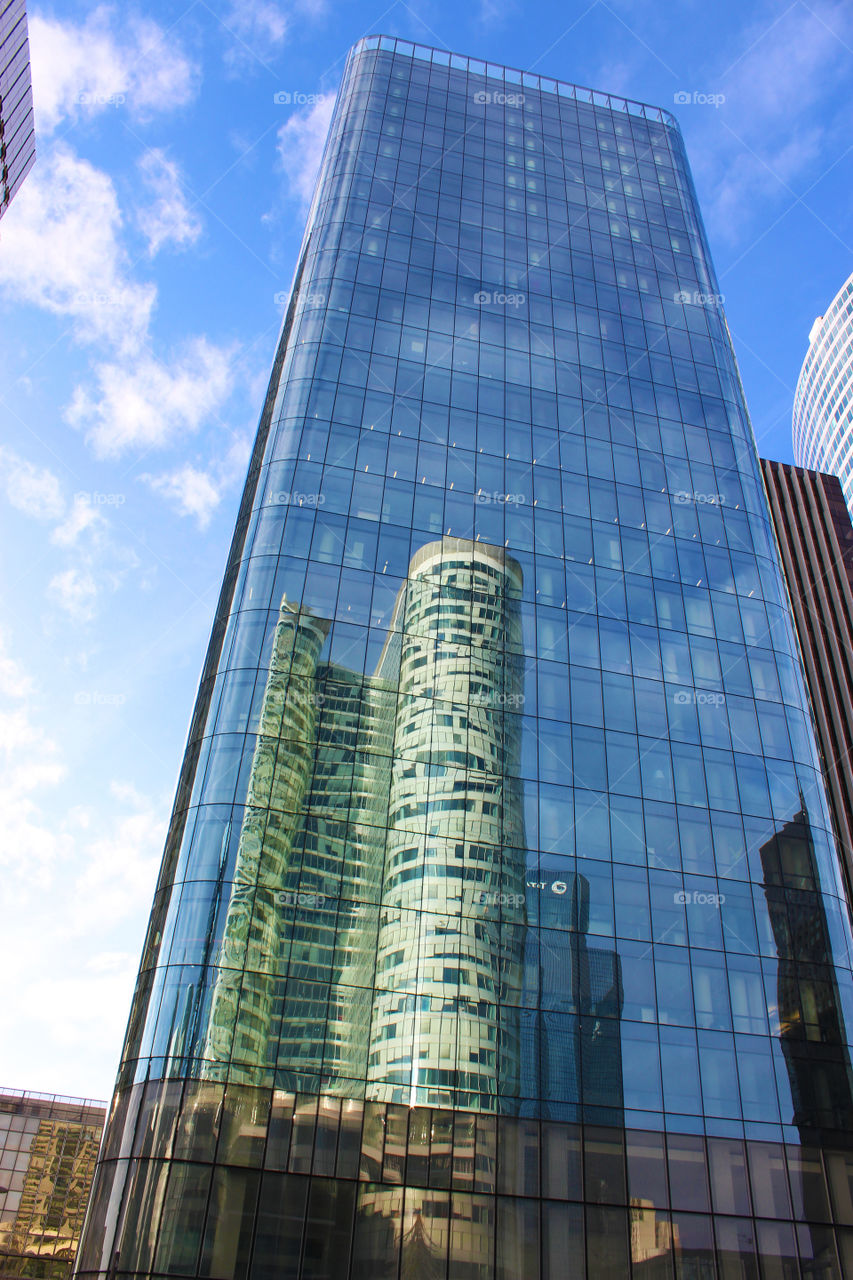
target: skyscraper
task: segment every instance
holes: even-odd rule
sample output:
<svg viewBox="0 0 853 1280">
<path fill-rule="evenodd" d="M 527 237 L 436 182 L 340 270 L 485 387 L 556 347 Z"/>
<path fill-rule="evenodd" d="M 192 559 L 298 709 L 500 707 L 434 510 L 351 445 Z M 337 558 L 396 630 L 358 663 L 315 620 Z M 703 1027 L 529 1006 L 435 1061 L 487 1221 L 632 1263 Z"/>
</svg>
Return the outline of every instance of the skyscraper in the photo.
<svg viewBox="0 0 853 1280">
<path fill-rule="evenodd" d="M 385 37 L 369 37 L 352 50 L 338 98 L 258 434 L 195 712 L 80 1258 L 78 1273 L 354 1280 L 365 1277 L 520 1278 L 710 1275 L 795 1274 L 836 1277 L 853 1268 L 850 1113 L 851 933 L 799 659 L 748 419 L 677 124 L 664 111 Z M 798 935 L 822 937 L 798 967 L 777 903 L 806 891 Z M 797 1063 L 821 1060 L 830 1085 L 806 1089 Z M 792 823 L 809 848 L 786 862 Z M 822 1051 L 798 1056 L 795 1040 L 818 1036 Z"/>
<path fill-rule="evenodd" d="M 853 510 L 853 341 L 853 273 L 851 273 L 825 313 L 816 319 L 809 334 L 809 348 L 801 370 L 796 390 L 793 417 L 793 438 L 795 458 L 799 466 L 839 476 L 849 508 Z"/>
<path fill-rule="evenodd" d="M 838 477 L 762 459 L 761 463 L 790 596 L 811 699 L 830 807 L 849 886 L 853 884 L 853 525 Z"/>
<path fill-rule="evenodd" d="M 35 140 L 26 9 L 25 0 L 0 0 L 0 218 L 35 161 Z"/>
</svg>

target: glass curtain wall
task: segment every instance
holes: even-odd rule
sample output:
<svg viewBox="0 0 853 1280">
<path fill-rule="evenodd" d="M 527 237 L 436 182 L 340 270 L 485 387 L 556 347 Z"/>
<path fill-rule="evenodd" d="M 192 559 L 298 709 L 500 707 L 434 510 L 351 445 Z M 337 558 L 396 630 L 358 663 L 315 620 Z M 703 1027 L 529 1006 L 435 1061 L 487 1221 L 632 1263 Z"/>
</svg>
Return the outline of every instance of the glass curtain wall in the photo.
<svg viewBox="0 0 853 1280">
<path fill-rule="evenodd" d="M 827 1278 L 853 1274 L 850 929 L 801 670 L 743 397 L 678 127 L 666 112 L 381 36 L 352 50 L 339 95 L 249 473 L 186 754 L 78 1268 L 79 1275 L 338 1280 L 404 1276 L 464 1280 L 640 1277 Z"/>
</svg>

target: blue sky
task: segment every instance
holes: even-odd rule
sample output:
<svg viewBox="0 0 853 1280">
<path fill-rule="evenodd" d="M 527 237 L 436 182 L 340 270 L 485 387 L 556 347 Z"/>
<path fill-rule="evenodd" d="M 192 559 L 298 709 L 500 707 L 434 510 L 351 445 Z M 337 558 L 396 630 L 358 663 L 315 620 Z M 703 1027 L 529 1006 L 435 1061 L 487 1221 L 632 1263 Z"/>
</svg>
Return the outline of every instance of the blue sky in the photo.
<svg viewBox="0 0 853 1280">
<path fill-rule="evenodd" d="M 415 3 L 318 0 L 154 0 L 110 6 L 67 0 L 60 6 L 29 5 L 38 148 L 38 163 L 0 225 L 0 748 L 3 1020 L 0 1084 L 96 1097 L 110 1094 L 184 741 L 245 469 L 330 109 L 347 48 L 364 33 L 387 32 L 673 108 L 682 123 L 761 452 L 791 461 L 790 412 L 809 329 L 853 268 L 853 146 L 849 126 L 853 52 L 853 10 L 840 3 L 620 0 L 559 4 L 538 0 L 419 0 Z"/>
</svg>

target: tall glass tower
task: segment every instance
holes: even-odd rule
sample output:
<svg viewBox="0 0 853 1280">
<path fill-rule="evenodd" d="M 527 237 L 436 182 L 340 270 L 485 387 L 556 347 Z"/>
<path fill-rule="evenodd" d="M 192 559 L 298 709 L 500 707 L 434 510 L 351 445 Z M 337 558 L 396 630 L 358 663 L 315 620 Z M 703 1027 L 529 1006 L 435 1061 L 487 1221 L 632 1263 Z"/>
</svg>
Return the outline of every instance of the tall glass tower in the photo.
<svg viewBox="0 0 853 1280">
<path fill-rule="evenodd" d="M 800 466 L 830 473 L 839 476 L 848 506 L 853 512 L 853 390 L 850 385 L 853 374 L 853 273 L 851 273 L 825 313 L 816 319 L 809 334 L 809 348 L 798 379 L 793 414 L 793 441 L 796 460 Z"/>
<path fill-rule="evenodd" d="M 204 1277 L 210 1280 L 526 1280 L 714 1277 L 831 1280 L 853 1274 L 852 937 L 802 675 L 747 414 L 679 131 L 666 112 L 386 37 L 369 37 L 352 50 L 339 95 L 255 447 L 193 722 L 78 1267 L 81 1277 Z"/>
</svg>

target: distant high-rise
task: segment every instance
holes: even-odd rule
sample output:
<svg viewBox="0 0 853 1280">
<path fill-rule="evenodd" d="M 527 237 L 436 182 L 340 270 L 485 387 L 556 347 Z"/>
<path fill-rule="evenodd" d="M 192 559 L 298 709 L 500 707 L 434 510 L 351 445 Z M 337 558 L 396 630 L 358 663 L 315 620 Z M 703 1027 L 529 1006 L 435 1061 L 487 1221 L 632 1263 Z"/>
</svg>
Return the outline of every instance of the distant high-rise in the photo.
<svg viewBox="0 0 853 1280">
<path fill-rule="evenodd" d="M 809 334 L 809 347 L 797 384 L 793 415 L 793 442 L 796 462 L 802 467 L 835 475 L 839 478 L 849 508 L 853 511 L 853 273 L 851 273 L 825 313 L 816 319 Z"/>
<path fill-rule="evenodd" d="M 35 139 L 26 9 L 25 0 L 0 0 L 0 218 L 35 161 Z"/>
<path fill-rule="evenodd" d="M 370 36 L 353 49 L 344 73 L 257 438 L 192 725 L 78 1266 L 79 1276 L 227 1280 L 710 1280 L 853 1275 L 853 1149 L 849 1121 L 853 941 L 790 609 L 736 367 L 678 126 L 665 111 L 394 39 Z"/>
<path fill-rule="evenodd" d="M 762 466 L 794 614 L 813 709 L 835 829 L 844 859 L 849 888 L 853 883 L 853 524 L 838 477 L 762 459 Z"/>
<path fill-rule="evenodd" d="M 44 1277 L 48 1280 L 63 1280 L 71 1274 L 93 1179 L 96 1157 L 106 1115 L 105 1103 L 29 1092 L 0 1092 L 0 1277 Z"/>
</svg>

